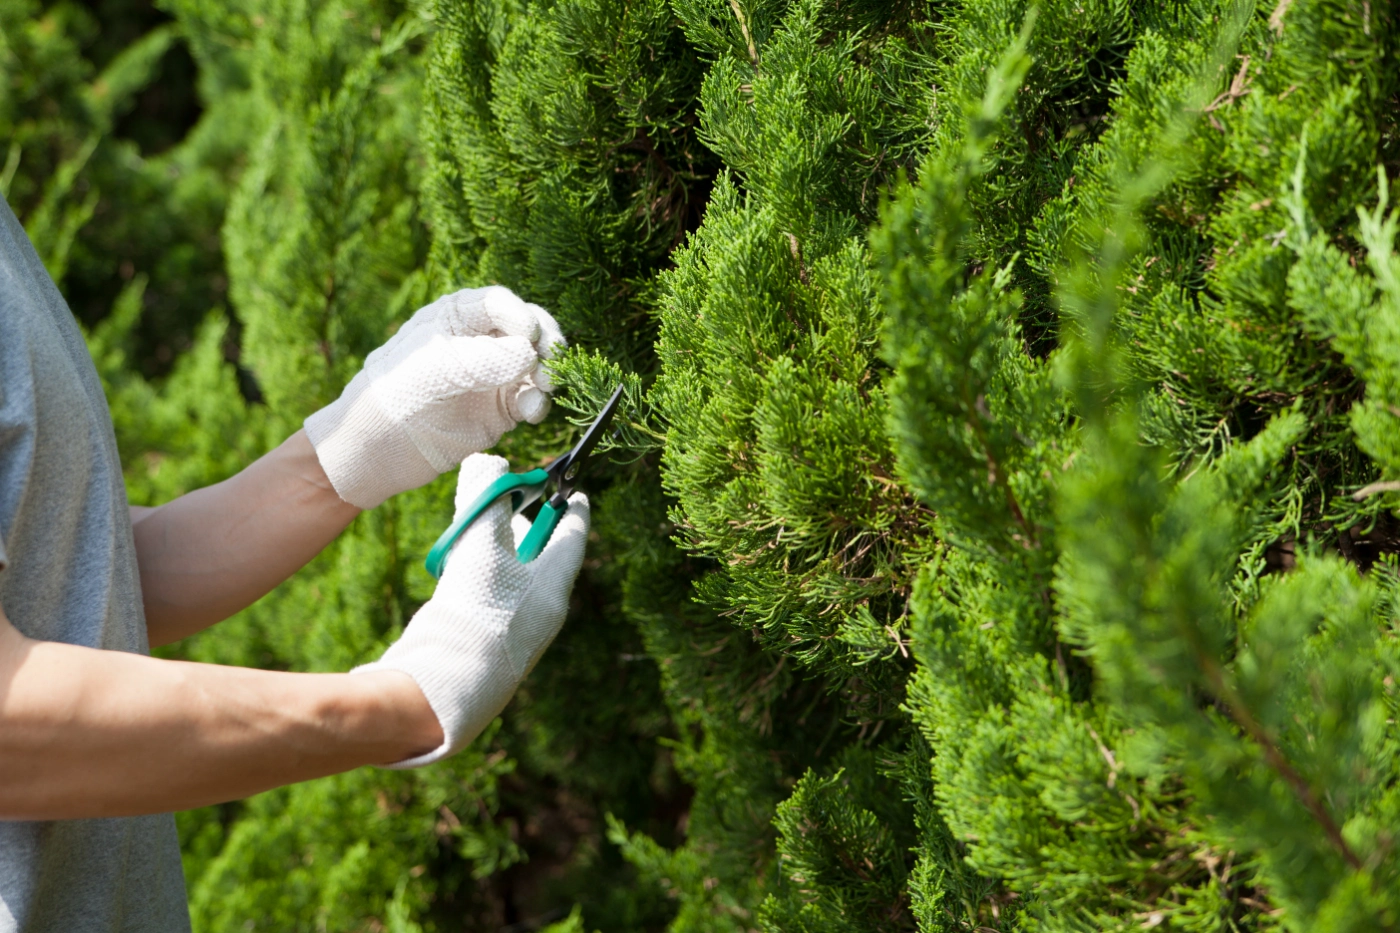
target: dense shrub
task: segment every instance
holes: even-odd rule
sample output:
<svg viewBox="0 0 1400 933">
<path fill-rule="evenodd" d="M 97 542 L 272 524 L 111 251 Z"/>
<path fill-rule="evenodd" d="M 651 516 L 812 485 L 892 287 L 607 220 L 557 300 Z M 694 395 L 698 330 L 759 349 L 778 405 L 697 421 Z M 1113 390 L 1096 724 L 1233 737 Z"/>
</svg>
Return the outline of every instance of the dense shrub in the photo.
<svg viewBox="0 0 1400 933">
<path fill-rule="evenodd" d="M 115 0 L 83 6 L 14 0 L 0 5 L 0 186 L 81 321 L 92 324 L 106 315 L 123 288 L 141 287 L 143 311 L 137 326 L 138 346 L 133 362 L 144 375 L 165 374 L 178 353 L 187 349 L 202 312 L 225 300 L 226 283 L 218 259 L 218 230 L 227 189 L 226 170 L 239 154 L 207 131 L 184 138 L 199 110 L 193 87 L 195 67 L 172 22 L 151 8 Z"/>
<path fill-rule="evenodd" d="M 409 774 L 363 771 L 180 817 L 199 929 L 448 929 L 901 930 L 1371 930 L 1400 928 L 1397 562 L 1400 265 L 1387 187 L 1400 172 L 1395 6 L 1379 0 L 908 3 L 832 0 L 440 0 L 432 9 L 385 4 L 171 1 L 175 23 L 135 50 L 183 39 L 200 67 L 203 119 L 164 159 L 199 166 L 220 211 L 232 317 L 215 310 L 167 378 L 140 369 L 140 276 L 91 335 L 112 400 L 134 501 L 154 501 L 226 474 L 297 426 L 416 305 L 446 289 L 498 281 L 555 310 L 575 346 L 559 367 L 560 413 L 502 444 L 519 466 L 549 457 L 620 379 L 629 387 L 607 474 L 592 479 L 597 532 L 566 630 L 494 730 L 453 762 Z M 178 650 L 196 659 L 334 671 L 374 654 L 431 590 L 419 556 L 447 516 L 448 480 L 364 515 L 337 545 L 261 604 Z M 191 225 L 209 222 L 164 188 L 150 203 Z M 9 64 L 6 114 L 30 102 Z M 74 203 L 71 239 L 95 224 Z M 70 84 L 88 80 L 65 49 Z"/>
</svg>

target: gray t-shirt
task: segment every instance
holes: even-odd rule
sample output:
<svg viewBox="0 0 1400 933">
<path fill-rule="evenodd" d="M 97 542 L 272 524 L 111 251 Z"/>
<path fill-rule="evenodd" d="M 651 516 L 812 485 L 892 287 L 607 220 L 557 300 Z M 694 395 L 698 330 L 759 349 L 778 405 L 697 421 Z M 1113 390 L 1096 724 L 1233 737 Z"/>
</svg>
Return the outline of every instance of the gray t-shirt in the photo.
<svg viewBox="0 0 1400 933">
<path fill-rule="evenodd" d="M 0 199 L 0 606 L 19 631 L 32 638 L 135 653 L 149 651 L 131 526 L 113 429 L 101 386 L 76 322 L 7 203 Z M 167 814 L 146 817 L 35 822 L 0 821 L 0 933 L 163 933 L 190 930 L 174 817 Z"/>
</svg>

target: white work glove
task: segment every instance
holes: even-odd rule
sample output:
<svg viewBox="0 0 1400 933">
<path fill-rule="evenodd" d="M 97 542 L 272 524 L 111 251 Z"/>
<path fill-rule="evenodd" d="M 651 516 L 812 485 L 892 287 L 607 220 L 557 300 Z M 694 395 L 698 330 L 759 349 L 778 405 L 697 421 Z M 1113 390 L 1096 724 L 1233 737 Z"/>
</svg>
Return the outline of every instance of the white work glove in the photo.
<svg viewBox="0 0 1400 933">
<path fill-rule="evenodd" d="M 378 660 L 353 671 L 399 670 L 413 677 L 437 716 L 445 736 L 443 744 L 432 752 L 387 766 L 400 769 L 424 765 L 449 756 L 472 741 L 499 714 L 561 628 L 567 612 L 570 591 L 582 563 L 590 520 L 589 500 L 577 492 L 541 554 L 529 564 L 519 562 L 515 550 L 531 525 L 521 514 L 512 519 L 509 494 L 487 508 L 453 545 L 434 595 L 412 619 L 399 640 Z M 489 484 L 509 470 L 505 459 L 477 453 L 462 463 L 456 496 L 456 515 L 461 516 Z"/>
<path fill-rule="evenodd" d="M 556 321 L 540 307 L 524 302 L 503 286 L 457 291 L 418 310 L 387 343 L 372 352 L 337 401 L 306 418 L 305 430 L 332 485 L 343 500 L 364 509 L 372 509 L 394 494 L 421 486 L 462 461 L 468 455 L 489 448 L 521 420 L 538 423 L 547 415 L 552 384 L 543 364 L 566 345 Z"/>
</svg>

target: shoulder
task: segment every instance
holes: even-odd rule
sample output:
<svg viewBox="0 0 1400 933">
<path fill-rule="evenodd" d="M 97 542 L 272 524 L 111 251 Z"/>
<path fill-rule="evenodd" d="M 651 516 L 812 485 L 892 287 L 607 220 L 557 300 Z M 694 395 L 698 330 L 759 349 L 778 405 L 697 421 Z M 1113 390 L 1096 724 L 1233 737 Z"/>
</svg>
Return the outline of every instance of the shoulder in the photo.
<svg viewBox="0 0 1400 933">
<path fill-rule="evenodd" d="M 80 430 L 90 401 L 84 369 L 92 369 L 82 337 L 67 305 L 7 202 L 0 198 L 0 472 L 14 474 L 17 460 L 25 461 L 38 424 L 42 421 L 51 433 Z"/>
<path fill-rule="evenodd" d="M 19 326 L 31 318 L 43 319 L 52 317 L 59 308 L 67 315 L 67 306 L 29 238 L 7 201 L 0 197 L 0 326 L 13 325 L 14 336 L 19 337 Z"/>
</svg>

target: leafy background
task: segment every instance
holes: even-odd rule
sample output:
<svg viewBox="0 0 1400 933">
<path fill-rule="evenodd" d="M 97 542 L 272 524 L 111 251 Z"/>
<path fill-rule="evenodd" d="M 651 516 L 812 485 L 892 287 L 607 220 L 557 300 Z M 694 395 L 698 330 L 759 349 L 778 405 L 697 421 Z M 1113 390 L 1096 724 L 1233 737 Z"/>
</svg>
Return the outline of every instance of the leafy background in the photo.
<svg viewBox="0 0 1400 933">
<path fill-rule="evenodd" d="M 1399 172 L 1395 4 L 1380 0 L 951 2 L 851 0 L 269 0 L 70 3 L 0 0 L 0 184 L 84 326 L 112 407 L 132 502 L 149 505 L 227 476 L 295 430 L 417 306 L 450 289 L 499 282 L 554 310 L 572 341 L 555 416 L 500 445 L 518 467 L 555 454 L 619 380 L 628 391 L 610 467 L 591 481 L 596 531 L 564 632 L 495 727 L 452 761 L 408 774 L 367 769 L 178 816 L 196 930 L 1383 930 L 1400 928 L 1397 544 L 1400 274 L 1388 188 Z M 341 671 L 381 651 L 432 590 L 419 559 L 450 513 L 450 476 L 367 514 L 310 566 L 253 608 L 169 652 L 195 661 Z"/>
</svg>

